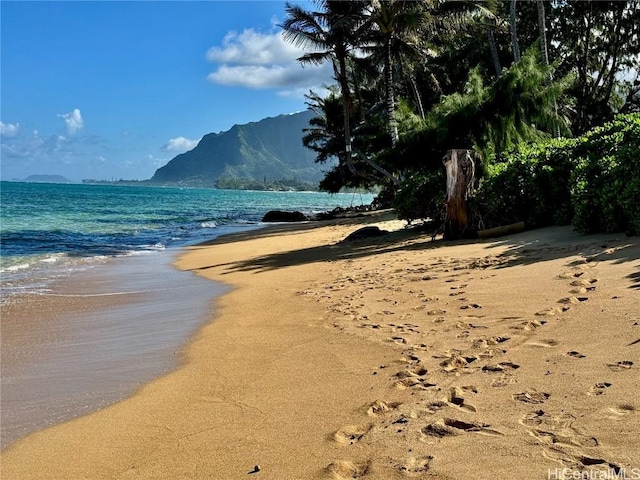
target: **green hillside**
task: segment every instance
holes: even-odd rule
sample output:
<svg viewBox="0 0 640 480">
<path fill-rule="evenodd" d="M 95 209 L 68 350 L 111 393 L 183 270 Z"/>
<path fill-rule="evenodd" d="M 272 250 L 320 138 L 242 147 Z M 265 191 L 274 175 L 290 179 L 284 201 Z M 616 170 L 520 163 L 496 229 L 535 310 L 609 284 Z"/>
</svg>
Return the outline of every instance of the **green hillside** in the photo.
<svg viewBox="0 0 640 480">
<path fill-rule="evenodd" d="M 307 111 L 289 115 L 282 115 L 243 125 L 236 125 L 226 132 L 207 134 L 194 149 L 179 155 L 157 170 L 151 179 L 151 183 L 203 186 L 215 186 L 219 184 L 232 184 L 252 183 L 249 181 L 274 182 L 285 179 L 316 184 L 323 176 L 323 170 L 328 168 L 314 163 L 315 153 L 302 146 L 302 130 L 308 126 L 309 119 L 313 116 L 312 112 Z"/>
</svg>

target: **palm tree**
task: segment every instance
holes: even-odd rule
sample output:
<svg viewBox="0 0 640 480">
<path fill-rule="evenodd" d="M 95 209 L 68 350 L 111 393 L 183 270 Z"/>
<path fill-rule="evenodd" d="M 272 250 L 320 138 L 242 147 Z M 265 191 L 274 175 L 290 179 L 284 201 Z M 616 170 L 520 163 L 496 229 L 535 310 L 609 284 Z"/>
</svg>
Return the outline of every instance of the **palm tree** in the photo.
<svg viewBox="0 0 640 480">
<path fill-rule="evenodd" d="M 418 32 L 425 23 L 426 17 L 426 2 L 394 0 L 374 0 L 371 4 L 366 25 L 368 40 L 362 50 L 371 54 L 373 60 L 381 59 L 385 90 L 385 100 L 392 146 L 395 146 L 398 140 L 398 128 L 395 116 L 396 105 L 394 83 L 394 59 L 399 65 L 401 57 L 415 54 L 418 43 Z"/>
<path fill-rule="evenodd" d="M 352 149 L 351 115 L 353 108 L 351 91 L 348 79 L 350 58 L 354 49 L 358 48 L 362 37 L 358 35 L 364 22 L 363 11 L 368 2 L 358 1 L 319 0 L 315 3 L 324 10 L 308 12 L 296 5 L 285 3 L 285 10 L 288 16 L 282 25 L 284 38 L 297 46 L 313 50 L 297 59 L 303 64 L 321 64 L 327 61 L 332 61 L 335 76 L 340 88 L 343 106 L 344 137 L 345 147 L 339 158 L 340 162 L 347 165 L 352 174 L 371 177 L 364 172 L 357 172 L 354 162 L 353 154 L 380 174 L 389 179 L 395 184 L 400 184 L 393 174 L 377 164 L 361 151 Z"/>
<path fill-rule="evenodd" d="M 362 13 L 365 3 L 361 1 L 347 1 L 317 0 L 316 4 L 322 9 L 318 11 L 307 11 L 299 6 L 286 2 L 285 7 L 287 17 L 282 25 L 284 39 L 311 52 L 305 54 L 298 59 L 303 65 L 308 64 L 319 65 L 328 61 L 332 62 L 336 80 L 339 85 L 343 103 L 343 121 L 345 148 L 343 154 L 339 157 L 341 162 L 346 163 L 355 175 L 355 169 L 352 159 L 352 148 L 350 119 L 352 107 L 352 98 L 347 76 L 348 72 L 347 67 L 348 58 L 355 42 L 353 32 L 359 29 L 363 21 Z"/>
</svg>

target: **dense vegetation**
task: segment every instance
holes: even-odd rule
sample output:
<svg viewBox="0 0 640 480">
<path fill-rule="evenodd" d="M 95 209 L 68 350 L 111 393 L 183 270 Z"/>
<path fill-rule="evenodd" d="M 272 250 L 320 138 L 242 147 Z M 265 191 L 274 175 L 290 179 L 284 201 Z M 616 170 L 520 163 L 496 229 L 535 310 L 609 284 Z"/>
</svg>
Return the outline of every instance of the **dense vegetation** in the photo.
<svg viewBox="0 0 640 480">
<path fill-rule="evenodd" d="M 215 182 L 215 187 L 220 189 L 243 190 L 272 191 L 317 191 L 318 187 L 317 183 L 307 182 L 295 179 L 290 179 L 268 180 L 266 178 L 262 180 L 257 180 L 249 178 L 229 177 L 219 177 Z"/>
<path fill-rule="evenodd" d="M 308 51 L 298 60 L 305 65 L 332 62 L 336 83 L 324 93 L 309 92 L 308 105 L 315 115 L 305 133 L 303 144 L 315 152 L 317 163 L 337 158 L 339 163 L 328 171 L 320 187 L 331 192 L 346 187 L 381 185 L 380 201 L 394 206 L 402 219 L 441 218 L 445 183 L 442 159 L 447 150 L 457 148 L 473 149 L 482 157 L 482 177 L 471 206 L 473 229 L 524 220 L 533 225 L 571 222 L 583 232 L 623 230 L 636 235 L 639 231 L 640 168 L 637 113 L 640 109 L 640 37 L 640 0 L 614 1 L 493 2 L 429 0 L 407 2 L 399 0 L 356 0 L 348 2 L 317 0 L 313 11 L 287 3 L 287 17 L 282 25 L 284 38 Z"/>
<path fill-rule="evenodd" d="M 640 235 L 640 113 L 618 115 L 614 120 L 592 130 L 577 138 L 554 139 L 543 142 L 522 144 L 502 155 L 489 168 L 490 172 L 483 180 L 472 205 L 479 227 L 487 227 L 524 220 L 531 225 L 540 226 L 571 223 L 580 231 L 586 233 L 623 231 L 633 235 Z"/>
</svg>

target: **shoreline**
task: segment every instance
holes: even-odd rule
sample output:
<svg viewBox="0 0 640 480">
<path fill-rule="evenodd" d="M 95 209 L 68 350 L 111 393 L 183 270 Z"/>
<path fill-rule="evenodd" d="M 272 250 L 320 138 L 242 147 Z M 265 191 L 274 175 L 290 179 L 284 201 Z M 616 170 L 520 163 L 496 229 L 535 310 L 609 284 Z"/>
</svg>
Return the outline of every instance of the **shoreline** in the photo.
<svg viewBox="0 0 640 480">
<path fill-rule="evenodd" d="M 107 263 L 54 282 L 49 293 L 16 295 L 12 301 L 0 306 L 2 314 L 2 450 L 29 433 L 93 412 L 133 395 L 140 386 L 178 367 L 183 362 L 175 356 L 182 351 L 198 327 L 208 321 L 211 313 L 211 298 L 223 293 L 224 288 L 196 279 L 185 278 L 189 275 L 175 270 L 172 263 L 181 250 L 172 249 L 139 256 L 113 258 Z M 194 290 L 181 303 L 181 292 L 187 285 Z M 173 303 L 165 298 L 167 293 L 178 296 Z M 166 310 L 167 319 L 157 315 Z M 183 313 L 176 311 L 177 305 L 182 305 Z M 183 322 L 172 325 L 180 316 Z"/>
<path fill-rule="evenodd" d="M 544 478 L 553 468 L 575 471 L 640 468 L 640 454 L 634 446 L 640 430 L 638 327 L 639 239 L 613 235 L 581 237 L 566 228 L 545 229 L 487 241 L 440 243 L 404 230 L 350 244 L 341 241 L 358 226 L 370 223 L 385 228 L 387 219 L 375 214 L 347 220 L 307 226 L 286 225 L 223 237 L 187 249 L 175 262 L 176 267 L 233 286 L 216 301 L 215 314 L 187 345 L 184 365 L 144 386 L 132 397 L 94 413 L 27 437 L 2 452 L 2 478 L 245 478 L 259 464 L 261 478 L 387 479 L 412 477 L 447 478 Z"/>
</svg>

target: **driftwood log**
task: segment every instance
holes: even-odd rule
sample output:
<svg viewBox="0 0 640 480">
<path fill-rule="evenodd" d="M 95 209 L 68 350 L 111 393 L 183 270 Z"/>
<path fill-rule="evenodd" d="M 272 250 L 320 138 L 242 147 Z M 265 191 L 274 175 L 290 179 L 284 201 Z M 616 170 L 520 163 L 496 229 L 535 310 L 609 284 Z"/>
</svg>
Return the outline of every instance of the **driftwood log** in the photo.
<svg viewBox="0 0 640 480">
<path fill-rule="evenodd" d="M 447 152 L 442 161 L 446 170 L 446 179 L 447 183 L 445 204 L 446 208 L 444 231 L 444 238 L 449 240 L 476 236 L 470 225 L 468 206 L 468 200 L 474 186 L 476 175 L 476 165 L 479 159 L 473 150 L 461 149 L 452 149 Z"/>
<path fill-rule="evenodd" d="M 493 238 L 501 236 L 508 235 L 521 232 L 525 230 L 526 226 L 525 222 L 519 222 L 517 223 L 495 227 L 494 228 L 479 230 L 477 233 L 478 238 L 484 239 L 489 238 Z"/>
</svg>

